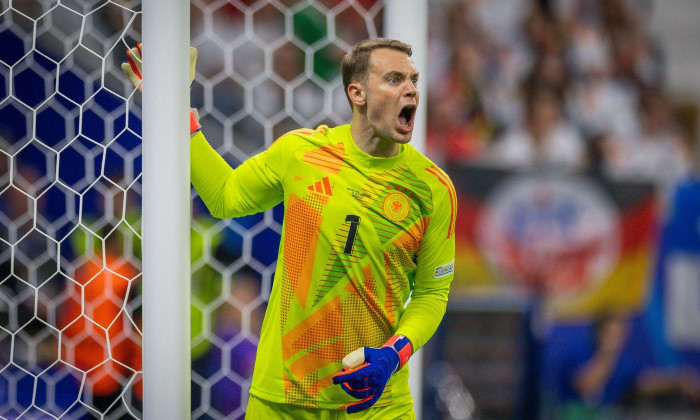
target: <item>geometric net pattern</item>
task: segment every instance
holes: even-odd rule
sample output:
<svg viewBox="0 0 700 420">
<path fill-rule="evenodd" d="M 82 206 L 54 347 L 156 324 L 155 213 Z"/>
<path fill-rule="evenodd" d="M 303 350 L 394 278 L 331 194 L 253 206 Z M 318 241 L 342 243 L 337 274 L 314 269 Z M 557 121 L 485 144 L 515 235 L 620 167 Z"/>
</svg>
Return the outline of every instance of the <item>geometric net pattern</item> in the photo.
<svg viewBox="0 0 700 420">
<path fill-rule="evenodd" d="M 117 418 L 141 418 L 141 164 L 141 96 L 124 77 L 120 68 L 126 49 L 141 40 L 141 1 L 120 0 L 0 0 L 0 418 Z M 278 136 L 294 128 L 346 123 L 351 117 L 339 75 L 339 58 L 358 40 L 381 35 L 382 1 L 373 0 L 231 0 L 227 1 L 195 0 L 191 2 L 191 45 L 199 49 L 197 75 L 192 88 L 191 105 L 198 108 L 204 130 L 213 147 L 234 166 L 269 146 Z M 196 419 L 242 418 L 264 311 L 275 268 L 283 213 L 281 206 L 262 214 L 231 220 L 212 219 L 192 191 L 192 417 Z"/>
</svg>

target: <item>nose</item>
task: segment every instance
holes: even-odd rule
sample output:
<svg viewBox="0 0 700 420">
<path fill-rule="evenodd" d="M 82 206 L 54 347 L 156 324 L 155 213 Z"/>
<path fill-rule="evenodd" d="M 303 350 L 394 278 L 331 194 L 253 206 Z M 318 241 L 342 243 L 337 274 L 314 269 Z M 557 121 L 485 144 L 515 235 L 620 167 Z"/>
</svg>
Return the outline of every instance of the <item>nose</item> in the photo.
<svg viewBox="0 0 700 420">
<path fill-rule="evenodd" d="M 414 85 L 413 81 L 409 79 L 406 83 L 407 83 L 407 87 L 406 90 L 405 95 L 411 97 L 416 97 L 418 93 L 418 90 L 416 85 Z"/>
</svg>

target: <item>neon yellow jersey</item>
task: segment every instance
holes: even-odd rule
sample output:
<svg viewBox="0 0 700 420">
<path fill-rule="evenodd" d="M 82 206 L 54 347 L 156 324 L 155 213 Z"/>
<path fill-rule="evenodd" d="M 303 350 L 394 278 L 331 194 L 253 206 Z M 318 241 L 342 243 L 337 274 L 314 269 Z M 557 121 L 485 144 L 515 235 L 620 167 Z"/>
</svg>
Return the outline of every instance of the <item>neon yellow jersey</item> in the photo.
<svg viewBox="0 0 700 420">
<path fill-rule="evenodd" d="M 349 124 L 333 128 L 301 129 L 285 134 L 265 151 L 249 159 L 234 170 L 210 147 L 201 132 L 191 139 L 192 183 L 213 215 L 222 218 L 238 217 L 266 210 L 283 201 L 285 210 L 277 268 L 261 334 L 250 393 L 262 399 L 305 407 L 338 408 L 355 400 L 332 382 L 332 375 L 341 370 L 342 357 L 360 347 L 379 347 L 395 333 L 408 336 L 416 351 L 430 338 L 444 315 L 454 264 L 454 233 L 457 201 L 453 186 L 447 175 L 410 145 L 401 145 L 399 154 L 390 158 L 375 158 L 361 151 L 353 142 Z M 411 400 L 407 366 L 394 374 L 377 404 L 402 403 Z"/>
</svg>

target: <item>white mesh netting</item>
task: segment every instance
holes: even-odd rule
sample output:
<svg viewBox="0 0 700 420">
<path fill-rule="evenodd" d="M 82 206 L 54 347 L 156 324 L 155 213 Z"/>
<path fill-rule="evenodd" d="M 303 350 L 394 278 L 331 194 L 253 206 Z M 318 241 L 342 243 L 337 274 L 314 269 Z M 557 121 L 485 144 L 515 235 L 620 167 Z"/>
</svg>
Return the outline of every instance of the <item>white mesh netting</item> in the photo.
<svg viewBox="0 0 700 420">
<path fill-rule="evenodd" d="M 125 59 L 125 50 L 141 38 L 141 1 L 37 0 L 0 2 L 0 418 L 141 418 L 140 349 L 141 97 L 122 76 L 119 63 Z M 217 1 L 191 1 L 191 44 L 199 49 L 198 71 L 192 90 L 192 105 L 198 107 L 206 135 L 214 147 L 234 166 L 271 144 L 277 136 L 293 128 L 344 123 L 350 118 L 337 63 L 349 46 L 364 38 L 381 34 L 381 0 L 325 0 Z M 236 220 L 212 220 L 193 191 L 192 256 L 192 418 L 242 418 L 261 322 L 274 271 L 283 209 Z"/>
</svg>

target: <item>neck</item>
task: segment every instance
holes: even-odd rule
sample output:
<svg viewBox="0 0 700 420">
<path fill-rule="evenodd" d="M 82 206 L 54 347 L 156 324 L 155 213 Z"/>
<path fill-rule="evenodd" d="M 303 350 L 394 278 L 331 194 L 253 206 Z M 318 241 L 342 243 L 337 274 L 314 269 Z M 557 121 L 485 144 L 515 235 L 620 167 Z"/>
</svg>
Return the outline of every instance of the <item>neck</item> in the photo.
<svg viewBox="0 0 700 420">
<path fill-rule="evenodd" d="M 354 119 L 350 128 L 353 140 L 357 147 L 365 153 L 374 157 L 386 158 L 396 156 L 399 152 L 399 145 L 394 141 L 380 137 L 370 124 L 360 122 Z"/>
</svg>

